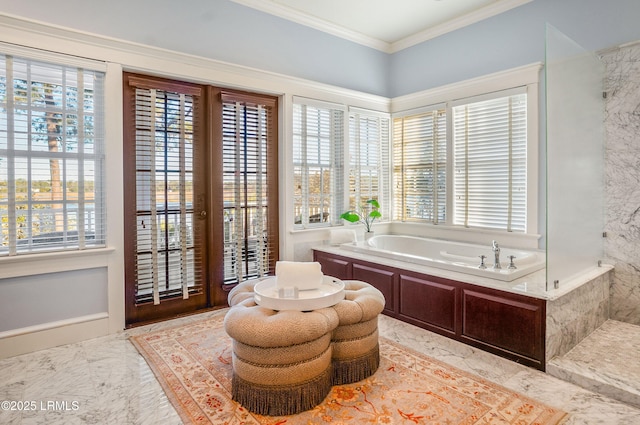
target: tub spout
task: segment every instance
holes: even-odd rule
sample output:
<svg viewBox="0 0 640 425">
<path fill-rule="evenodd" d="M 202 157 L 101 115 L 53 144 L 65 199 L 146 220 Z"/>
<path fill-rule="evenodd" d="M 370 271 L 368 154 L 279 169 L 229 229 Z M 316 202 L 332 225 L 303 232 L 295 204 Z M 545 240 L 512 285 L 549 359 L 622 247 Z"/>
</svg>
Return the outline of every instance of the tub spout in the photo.
<svg viewBox="0 0 640 425">
<path fill-rule="evenodd" d="M 492 247 L 494 254 L 494 263 L 493 268 L 496 269 L 501 269 L 500 260 L 500 249 L 498 244 L 497 241 L 493 240 L 492 243 Z"/>
</svg>

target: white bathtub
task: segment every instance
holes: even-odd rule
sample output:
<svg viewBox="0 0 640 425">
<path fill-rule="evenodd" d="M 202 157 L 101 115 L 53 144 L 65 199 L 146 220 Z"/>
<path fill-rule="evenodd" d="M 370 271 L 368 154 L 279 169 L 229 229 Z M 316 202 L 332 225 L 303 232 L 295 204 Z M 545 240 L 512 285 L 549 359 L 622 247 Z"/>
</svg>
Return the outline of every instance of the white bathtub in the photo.
<svg viewBox="0 0 640 425">
<path fill-rule="evenodd" d="M 545 256 L 543 252 L 535 251 L 530 251 L 500 247 L 500 259 L 501 269 L 493 269 L 494 255 L 490 241 L 487 245 L 479 245 L 400 235 L 378 235 L 364 242 L 342 244 L 340 247 L 347 250 L 423 265 L 506 281 L 511 281 L 545 267 Z M 486 269 L 479 268 L 481 255 L 486 255 L 485 261 Z M 509 269 L 509 258 L 512 254 L 514 258 L 515 269 Z"/>
</svg>

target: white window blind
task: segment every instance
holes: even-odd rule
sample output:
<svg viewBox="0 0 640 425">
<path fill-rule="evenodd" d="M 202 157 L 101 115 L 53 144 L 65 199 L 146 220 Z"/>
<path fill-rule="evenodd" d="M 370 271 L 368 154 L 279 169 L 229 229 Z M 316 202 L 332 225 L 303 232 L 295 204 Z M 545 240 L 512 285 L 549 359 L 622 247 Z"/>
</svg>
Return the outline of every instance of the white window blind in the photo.
<svg viewBox="0 0 640 425">
<path fill-rule="evenodd" d="M 195 231 L 197 217 L 194 210 L 194 134 L 199 123 L 193 121 L 198 107 L 198 96 L 193 93 L 168 91 L 150 86 L 140 79 L 130 78 L 128 83 L 135 87 L 135 118 L 136 224 L 135 299 L 136 303 L 152 302 L 158 305 L 162 300 L 178 297 L 188 299 L 190 295 L 203 292 L 202 259 L 197 248 L 203 236 Z"/>
<path fill-rule="evenodd" d="M 366 203 L 367 199 L 377 199 L 381 205 L 380 211 L 385 219 L 390 219 L 390 165 L 389 132 L 390 121 L 388 116 L 373 112 L 354 108 L 349 111 L 349 209 L 357 210 Z"/>
<path fill-rule="evenodd" d="M 416 114 L 394 117 L 393 140 L 394 213 L 394 219 L 404 221 L 426 221 L 434 223 L 444 222 L 446 218 L 446 169 L 447 155 L 446 112 L 444 108 L 438 108 Z"/>
<path fill-rule="evenodd" d="M 312 103 L 296 98 L 293 107 L 293 142 L 294 204 L 295 228 L 302 228 L 340 224 L 339 215 L 344 211 L 344 120 L 345 110 L 337 106 Z"/>
<path fill-rule="evenodd" d="M 260 99 L 246 101 L 240 96 L 224 93 L 222 97 L 223 165 L 224 229 L 224 284 L 233 284 L 252 278 L 261 277 L 269 273 L 275 260 L 277 240 L 271 233 L 278 229 L 270 229 L 269 212 L 277 202 L 272 196 L 268 184 L 273 181 L 273 169 L 268 166 L 269 154 L 275 145 L 273 123 L 273 116 L 276 107 L 275 100 L 260 103 Z"/>
<path fill-rule="evenodd" d="M 453 107 L 454 149 L 454 224 L 464 226 L 497 229 L 519 232 L 526 232 L 526 196 L 527 102 L 525 93 L 516 93 L 482 100 L 461 102 Z"/>
<path fill-rule="evenodd" d="M 1 231 L 0 255 L 13 255 L 37 252 L 94 248 L 105 246 L 104 153 L 104 73 L 68 64 L 64 65 L 0 54 L 0 211 Z"/>
</svg>

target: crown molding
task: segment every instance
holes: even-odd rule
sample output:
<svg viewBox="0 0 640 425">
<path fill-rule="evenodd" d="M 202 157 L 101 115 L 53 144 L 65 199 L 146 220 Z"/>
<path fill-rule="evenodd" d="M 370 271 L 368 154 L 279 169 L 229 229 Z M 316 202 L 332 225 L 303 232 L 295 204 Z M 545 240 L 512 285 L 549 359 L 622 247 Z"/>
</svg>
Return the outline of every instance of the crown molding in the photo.
<svg viewBox="0 0 640 425">
<path fill-rule="evenodd" d="M 538 84 L 541 77 L 542 61 L 482 76 L 410 94 L 396 97 L 391 99 L 391 113 L 398 113 L 422 107 L 483 94 L 531 84 Z"/>
<path fill-rule="evenodd" d="M 483 20 L 528 3 L 534 0 L 500 0 L 462 16 L 425 30 L 392 43 L 387 42 L 346 28 L 271 1 L 257 0 L 230 0 L 236 3 L 309 27 L 313 28 L 338 37 L 390 54 L 395 53 L 410 47 Z"/>
<path fill-rule="evenodd" d="M 275 95 L 294 93 L 311 97 L 318 96 L 332 100 L 347 98 L 363 107 L 370 107 L 374 109 L 388 111 L 390 99 L 385 97 L 278 73 L 157 47 L 81 31 L 0 12 L 0 41 L 8 44 L 58 53 L 96 61 L 118 63 L 126 70 L 153 74 L 200 83 L 204 83 L 255 91 Z"/>
<path fill-rule="evenodd" d="M 390 53 L 394 53 L 435 38 L 445 34 L 465 27 L 497 15 L 530 2 L 534 0 L 500 0 L 475 11 L 420 32 L 390 44 L 389 49 Z"/>
<path fill-rule="evenodd" d="M 272 15 L 339 37 L 347 40 L 388 53 L 391 46 L 390 43 L 365 35 L 361 33 L 310 15 L 280 4 L 271 1 L 255 0 L 230 0 L 236 3 Z"/>
</svg>

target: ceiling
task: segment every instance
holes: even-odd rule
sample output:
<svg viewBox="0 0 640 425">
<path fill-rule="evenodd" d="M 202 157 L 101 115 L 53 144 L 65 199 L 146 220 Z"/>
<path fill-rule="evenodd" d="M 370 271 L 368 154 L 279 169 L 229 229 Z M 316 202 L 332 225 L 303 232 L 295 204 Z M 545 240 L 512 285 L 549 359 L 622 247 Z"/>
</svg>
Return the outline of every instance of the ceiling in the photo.
<svg viewBox="0 0 640 425">
<path fill-rule="evenodd" d="M 304 25 L 389 53 L 392 53 L 498 14 L 533 0 L 231 0 L 237 3 Z"/>
</svg>

